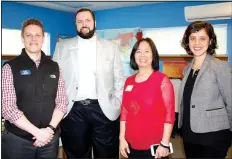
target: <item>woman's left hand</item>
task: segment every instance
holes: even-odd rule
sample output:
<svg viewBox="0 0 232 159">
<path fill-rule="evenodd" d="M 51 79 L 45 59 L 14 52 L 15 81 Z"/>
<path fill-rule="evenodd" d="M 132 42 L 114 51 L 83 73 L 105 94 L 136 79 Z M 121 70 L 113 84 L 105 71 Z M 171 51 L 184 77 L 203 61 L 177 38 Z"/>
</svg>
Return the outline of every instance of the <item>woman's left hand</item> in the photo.
<svg viewBox="0 0 232 159">
<path fill-rule="evenodd" d="M 159 158 L 168 156 L 169 155 L 169 151 L 168 148 L 165 148 L 161 146 L 158 146 L 158 148 L 156 150 L 155 158 Z"/>
</svg>

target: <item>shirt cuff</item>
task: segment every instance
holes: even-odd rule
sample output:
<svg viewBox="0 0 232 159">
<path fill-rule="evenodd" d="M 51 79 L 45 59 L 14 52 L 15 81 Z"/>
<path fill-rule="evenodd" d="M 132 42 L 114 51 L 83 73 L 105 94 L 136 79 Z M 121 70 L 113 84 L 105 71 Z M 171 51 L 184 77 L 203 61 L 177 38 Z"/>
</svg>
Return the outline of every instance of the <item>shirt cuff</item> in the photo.
<svg viewBox="0 0 232 159">
<path fill-rule="evenodd" d="M 65 104 L 58 104 L 60 105 L 56 105 L 55 109 L 56 109 L 64 113 L 64 115 L 67 111 L 67 108 Z"/>
</svg>

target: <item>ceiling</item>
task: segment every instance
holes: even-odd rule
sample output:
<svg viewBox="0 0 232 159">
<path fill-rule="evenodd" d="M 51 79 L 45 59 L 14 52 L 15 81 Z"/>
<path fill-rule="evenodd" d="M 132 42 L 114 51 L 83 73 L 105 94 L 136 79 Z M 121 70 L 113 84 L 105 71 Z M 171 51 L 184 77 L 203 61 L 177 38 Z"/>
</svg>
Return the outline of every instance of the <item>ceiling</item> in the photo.
<svg viewBox="0 0 232 159">
<path fill-rule="evenodd" d="M 99 10 L 109 9 L 118 8 L 124 7 L 141 5 L 145 4 L 158 3 L 156 2 L 148 1 L 144 2 L 134 1 L 132 2 L 128 1 L 124 2 L 120 1 L 109 2 L 105 1 L 98 2 L 94 1 L 77 1 L 79 0 L 73 1 L 66 1 L 68 2 L 62 1 L 54 1 L 50 0 L 42 1 L 44 0 L 37 2 L 39 1 L 33 1 L 11 0 L 2 0 L 5 1 L 13 1 L 15 2 L 27 4 L 42 7 L 47 8 L 69 12 L 76 12 L 78 9 L 83 8 L 88 8 L 94 11 Z"/>
</svg>

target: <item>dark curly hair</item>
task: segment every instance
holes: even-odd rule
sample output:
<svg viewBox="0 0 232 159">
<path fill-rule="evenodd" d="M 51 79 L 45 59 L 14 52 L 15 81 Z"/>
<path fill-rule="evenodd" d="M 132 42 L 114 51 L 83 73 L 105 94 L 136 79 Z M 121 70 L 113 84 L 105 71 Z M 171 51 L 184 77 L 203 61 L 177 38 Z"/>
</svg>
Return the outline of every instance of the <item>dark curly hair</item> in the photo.
<svg viewBox="0 0 232 159">
<path fill-rule="evenodd" d="M 76 22 L 76 17 L 78 13 L 82 12 L 86 12 L 86 11 L 90 12 L 90 13 L 92 16 L 94 23 L 95 21 L 95 16 L 92 10 L 91 10 L 87 8 L 82 8 L 76 12 L 75 16 L 75 20 Z"/>
<path fill-rule="evenodd" d="M 130 67 L 134 70 L 138 70 L 138 66 L 135 60 L 135 54 L 137 50 L 138 49 L 141 42 L 144 41 L 148 43 L 151 48 L 152 52 L 152 64 L 151 64 L 154 71 L 160 70 L 159 69 L 159 55 L 156 47 L 153 41 L 149 38 L 143 38 L 139 40 L 134 44 L 130 57 Z"/>
<path fill-rule="evenodd" d="M 195 21 L 190 24 L 185 31 L 184 35 L 181 42 L 181 45 L 186 51 L 189 55 L 193 55 L 189 47 L 189 36 L 193 33 L 195 33 L 201 30 L 201 29 L 205 29 L 206 32 L 209 37 L 210 41 L 210 42 L 209 46 L 207 50 L 207 54 L 213 55 L 215 53 L 215 49 L 217 49 L 218 48 L 216 34 L 215 34 L 213 26 L 208 22 L 200 21 Z"/>
</svg>

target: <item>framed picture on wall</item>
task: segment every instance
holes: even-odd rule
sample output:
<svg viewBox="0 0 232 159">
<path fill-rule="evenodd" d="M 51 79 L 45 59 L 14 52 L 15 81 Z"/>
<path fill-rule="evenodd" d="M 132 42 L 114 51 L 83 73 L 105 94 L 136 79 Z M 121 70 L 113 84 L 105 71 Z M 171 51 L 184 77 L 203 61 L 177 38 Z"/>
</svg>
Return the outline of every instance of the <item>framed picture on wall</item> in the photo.
<svg viewBox="0 0 232 159">
<path fill-rule="evenodd" d="M 165 62 L 164 60 L 163 67 L 163 73 L 167 75 L 168 77 L 173 78 L 178 78 L 182 79 L 183 77 L 183 70 L 186 65 L 188 65 L 188 62 L 186 61 L 181 62 L 177 61 L 179 62 L 170 61 L 166 62 L 168 61 Z"/>
</svg>

